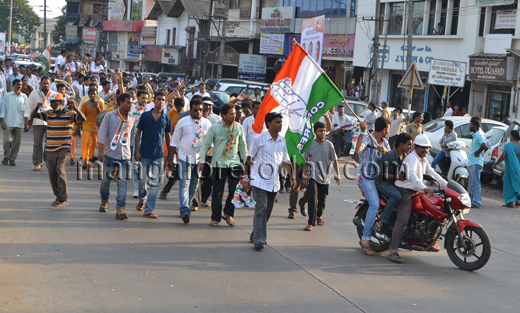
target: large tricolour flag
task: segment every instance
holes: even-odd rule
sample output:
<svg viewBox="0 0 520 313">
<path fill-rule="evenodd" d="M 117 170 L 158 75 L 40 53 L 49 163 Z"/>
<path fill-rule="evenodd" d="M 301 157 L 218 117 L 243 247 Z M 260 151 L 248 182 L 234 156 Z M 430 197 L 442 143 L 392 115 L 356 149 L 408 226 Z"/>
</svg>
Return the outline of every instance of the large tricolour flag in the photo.
<svg viewBox="0 0 520 313">
<path fill-rule="evenodd" d="M 43 74 L 46 75 L 47 75 L 51 67 L 51 63 L 50 44 L 42 53 L 39 57 L 39 59 L 45 67 L 44 71 L 43 69 Z"/>
<path fill-rule="evenodd" d="M 344 97 L 320 66 L 313 59 L 298 43 L 294 48 L 284 65 L 281 69 L 263 100 L 253 126 L 255 132 L 260 133 L 265 122 L 265 116 L 271 112 L 280 112 L 283 116 L 283 126 L 281 135 L 285 137 L 288 151 L 291 158 L 301 165 L 306 162 L 302 155 L 311 143 L 314 137 L 313 126 L 326 111 L 343 101 Z"/>
</svg>

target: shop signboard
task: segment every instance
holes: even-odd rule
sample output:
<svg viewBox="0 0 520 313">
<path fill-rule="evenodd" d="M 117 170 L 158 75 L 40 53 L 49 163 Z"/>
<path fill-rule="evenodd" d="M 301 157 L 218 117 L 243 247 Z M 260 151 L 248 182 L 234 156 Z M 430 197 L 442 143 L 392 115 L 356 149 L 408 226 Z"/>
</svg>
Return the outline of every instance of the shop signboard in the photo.
<svg viewBox="0 0 520 313">
<path fill-rule="evenodd" d="M 128 39 L 127 32 L 119 32 L 118 43 L 118 53 L 119 59 L 125 59 L 126 57 L 127 47 Z"/>
<path fill-rule="evenodd" d="M 155 45 L 157 33 L 157 26 L 143 26 L 141 30 L 141 35 L 142 39 L 141 44 L 144 45 Z"/>
<path fill-rule="evenodd" d="M 129 48 L 129 55 L 132 54 L 144 54 L 145 52 L 145 45 L 130 45 Z"/>
<path fill-rule="evenodd" d="M 514 0 L 475 0 L 475 5 L 484 6 L 491 6 L 506 5 L 510 5 L 514 3 Z"/>
<path fill-rule="evenodd" d="M 284 50 L 285 38 L 285 34 L 261 34 L 260 43 L 260 54 L 272 54 L 283 55 Z"/>
<path fill-rule="evenodd" d="M 470 59 L 469 80 L 499 81 L 505 82 L 507 79 L 507 59 L 505 58 L 503 59 Z"/>
<path fill-rule="evenodd" d="M 432 59 L 430 63 L 430 69 L 428 79 L 428 84 L 432 85 L 436 85 L 458 87 L 464 87 L 465 80 L 466 66 L 467 64 L 463 62 L 450 61 L 446 60 Z"/>
<path fill-rule="evenodd" d="M 122 0 L 110 0 L 108 4 L 108 20 L 112 20 L 119 21 L 123 20 L 125 8 L 124 1 Z"/>
<path fill-rule="evenodd" d="M 517 17 L 516 10 L 512 10 L 504 11 L 506 10 L 502 11 L 497 11 L 496 14 L 495 29 L 515 29 L 516 27 L 516 21 Z"/>
<path fill-rule="evenodd" d="M 72 25 L 72 23 L 67 23 L 66 28 L 66 40 L 74 39 L 78 37 L 77 35 L 78 27 L 77 25 Z"/>
<path fill-rule="evenodd" d="M 162 48 L 161 46 L 157 46 L 153 45 L 155 46 L 145 46 L 145 57 L 146 61 L 151 62 L 161 62 L 162 56 Z"/>
<path fill-rule="evenodd" d="M 355 35 L 346 35 L 324 35 L 323 41 L 323 45 L 322 58 L 332 58 L 336 57 L 343 58 L 352 58 L 354 53 Z"/>
<path fill-rule="evenodd" d="M 178 65 L 180 64 L 179 55 L 180 57 L 179 51 L 173 48 L 167 47 L 163 47 L 162 50 L 162 54 L 161 63 L 165 64 L 174 65 Z"/>
<path fill-rule="evenodd" d="M 230 46 L 225 45 L 224 55 L 222 57 L 222 61 L 223 65 L 228 66 L 238 66 L 239 58 L 238 53 Z M 218 46 L 214 51 L 210 53 L 208 62 L 212 64 L 218 64 L 219 62 L 219 57 L 220 49 Z"/>
<path fill-rule="evenodd" d="M 140 41 L 141 33 L 129 32 L 128 34 L 127 59 L 138 60 L 139 60 L 139 55 L 140 53 L 133 52 L 141 48 Z"/>
<path fill-rule="evenodd" d="M 238 73 L 238 77 L 239 79 L 260 81 L 264 81 L 266 73 L 267 65 L 267 56 L 262 55 L 246 54 L 239 54 Z"/>
<path fill-rule="evenodd" d="M 96 45 L 97 35 L 97 29 L 95 28 L 83 28 L 82 31 L 82 39 L 84 44 L 87 45 Z"/>
<path fill-rule="evenodd" d="M 320 16 L 304 20 L 303 20 L 302 24 L 301 45 L 317 63 L 319 65 L 321 65 L 323 43 L 324 33 L 325 15 Z"/>
<path fill-rule="evenodd" d="M 291 6 L 287 6 L 285 7 L 268 7 L 262 9 L 261 32 L 264 33 L 293 33 L 295 26 L 295 7 Z"/>
<path fill-rule="evenodd" d="M 103 30 L 106 31 L 115 31 L 136 32 L 140 32 L 142 28 L 145 23 L 145 21 L 114 21 L 106 20 L 104 21 L 103 22 Z"/>
</svg>

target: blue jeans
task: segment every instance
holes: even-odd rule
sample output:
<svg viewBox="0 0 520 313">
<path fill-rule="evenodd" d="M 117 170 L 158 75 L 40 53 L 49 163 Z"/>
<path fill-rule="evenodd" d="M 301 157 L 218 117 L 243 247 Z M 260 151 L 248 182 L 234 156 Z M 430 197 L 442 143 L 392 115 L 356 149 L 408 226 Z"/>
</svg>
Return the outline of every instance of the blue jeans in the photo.
<svg viewBox="0 0 520 313">
<path fill-rule="evenodd" d="M 134 158 L 133 157 L 131 165 L 132 173 L 132 177 L 134 189 L 134 193 L 139 193 L 139 188 L 140 180 L 142 180 L 144 176 L 144 170 L 139 170 L 139 162 L 136 162 Z"/>
<path fill-rule="evenodd" d="M 395 185 L 391 184 L 385 184 L 377 188 L 380 193 L 385 196 L 388 200 L 381 217 L 381 221 L 385 224 L 388 224 L 391 216 L 396 206 L 402 198 L 401 194 Z"/>
<path fill-rule="evenodd" d="M 476 164 L 469 166 L 469 180 L 470 190 L 471 204 L 474 205 L 481 205 L 481 186 L 480 177 L 481 179 L 482 166 Z"/>
<path fill-rule="evenodd" d="M 146 203 L 144 214 L 153 212 L 155 205 L 159 186 L 161 182 L 161 177 L 163 169 L 164 163 L 164 158 L 148 159 L 142 158 L 141 162 L 144 173 L 144 178 L 139 181 L 139 203 Z"/>
<path fill-rule="evenodd" d="M 367 212 L 365 220 L 365 225 L 362 240 L 371 240 L 372 235 L 373 231 L 373 227 L 375 223 L 375 218 L 380 205 L 379 196 L 375 182 L 375 180 L 364 179 L 358 180 L 358 184 L 361 188 L 369 204 L 369 208 Z"/>
<path fill-rule="evenodd" d="M 110 191 L 110 184 L 112 180 L 116 179 L 117 185 L 116 207 L 124 207 L 126 203 L 127 183 L 127 173 L 130 168 L 131 164 L 131 160 L 118 160 L 105 156 L 103 167 L 103 177 L 100 190 L 101 199 L 109 199 Z M 117 167 L 117 173 L 116 177 L 113 176 L 115 168 Z"/>
<path fill-rule="evenodd" d="M 433 160 L 431 164 L 431 166 L 434 170 L 435 172 L 435 169 L 438 163 L 445 158 L 449 158 L 449 156 L 446 156 L 443 150 L 441 150 L 436 156 Z"/>
<path fill-rule="evenodd" d="M 186 162 L 182 160 L 179 160 L 177 166 L 179 178 L 179 186 L 180 212 L 181 216 L 185 213 L 191 214 L 190 205 L 197 192 L 199 182 L 197 164 L 191 164 Z"/>
</svg>

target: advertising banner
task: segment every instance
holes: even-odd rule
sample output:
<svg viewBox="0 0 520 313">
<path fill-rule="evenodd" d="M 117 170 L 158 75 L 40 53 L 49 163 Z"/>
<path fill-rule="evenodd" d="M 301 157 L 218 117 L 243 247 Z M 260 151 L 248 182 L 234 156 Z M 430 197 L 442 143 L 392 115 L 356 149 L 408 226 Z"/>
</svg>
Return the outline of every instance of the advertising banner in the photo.
<svg viewBox="0 0 520 313">
<path fill-rule="evenodd" d="M 238 77 L 239 79 L 257 81 L 263 81 L 265 80 L 267 65 L 267 57 L 262 55 L 244 54 L 239 54 Z"/>
<path fill-rule="evenodd" d="M 72 25 L 72 23 L 67 23 L 66 28 L 66 40 L 74 39 L 78 37 L 77 35 L 78 27 L 77 25 Z"/>
<path fill-rule="evenodd" d="M 324 30 L 325 16 L 320 16 L 314 18 L 303 20 L 302 24 L 301 45 L 319 65 L 321 65 L 323 42 Z"/>
<path fill-rule="evenodd" d="M 262 9 L 261 32 L 264 33 L 293 33 L 295 25 L 295 7 L 291 6 L 286 7 L 268 7 Z"/>
<path fill-rule="evenodd" d="M 511 10 L 507 11 L 498 11 L 496 12 L 496 16 L 495 29 L 515 29 L 516 27 L 516 10 Z"/>
<path fill-rule="evenodd" d="M 128 35 L 127 59 L 139 60 L 139 54 L 141 53 L 135 53 L 135 52 L 138 48 L 140 52 L 140 50 L 141 44 L 140 46 L 140 41 L 141 33 L 129 32 Z M 134 47 L 133 49 L 131 48 Z"/>
<path fill-rule="evenodd" d="M 83 43 L 86 45 L 96 45 L 97 35 L 97 29 L 95 28 L 83 28 L 82 31 L 82 35 Z"/>
<path fill-rule="evenodd" d="M 260 43 L 260 54 L 272 54 L 283 55 L 284 50 L 285 38 L 285 34 L 261 34 Z"/>
<path fill-rule="evenodd" d="M 108 20 L 112 20 L 121 21 L 123 20 L 125 8 L 124 1 L 122 0 L 110 0 L 108 4 Z"/>
<path fill-rule="evenodd" d="M 464 87 L 465 79 L 466 67 L 467 63 L 444 60 L 432 59 L 430 65 L 430 69 L 428 79 L 428 84 L 435 85 L 458 87 Z"/>
<path fill-rule="evenodd" d="M 510 5 L 514 3 L 514 0 L 475 0 L 475 5 L 486 6 L 509 5 Z"/>
</svg>

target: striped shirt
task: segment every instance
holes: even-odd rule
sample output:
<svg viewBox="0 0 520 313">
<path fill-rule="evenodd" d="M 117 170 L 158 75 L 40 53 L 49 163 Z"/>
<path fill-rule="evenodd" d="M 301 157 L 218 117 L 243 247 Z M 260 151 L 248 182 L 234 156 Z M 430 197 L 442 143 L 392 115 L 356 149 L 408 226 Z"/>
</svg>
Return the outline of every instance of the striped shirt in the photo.
<svg viewBox="0 0 520 313">
<path fill-rule="evenodd" d="M 77 114 L 74 110 L 62 111 L 58 113 L 52 110 L 50 110 L 39 114 L 41 119 L 47 122 L 47 137 L 45 150 L 51 152 L 66 148 L 70 149 L 71 145 L 71 139 L 73 131 L 73 124 L 77 122 Z"/>
</svg>

